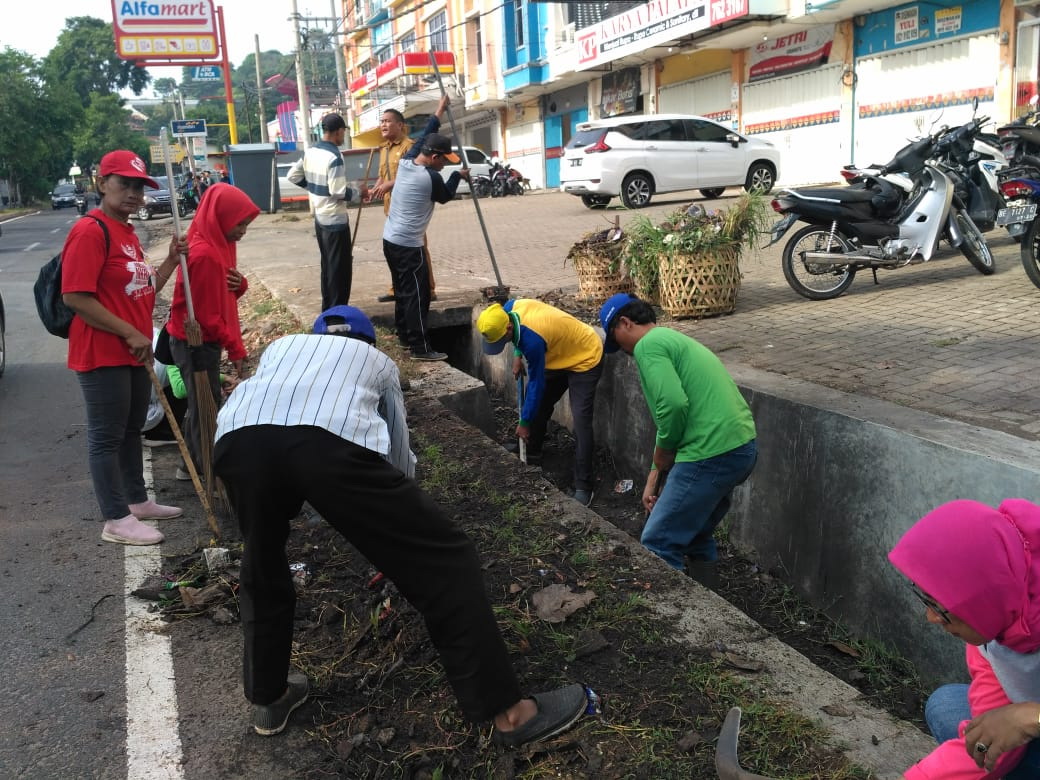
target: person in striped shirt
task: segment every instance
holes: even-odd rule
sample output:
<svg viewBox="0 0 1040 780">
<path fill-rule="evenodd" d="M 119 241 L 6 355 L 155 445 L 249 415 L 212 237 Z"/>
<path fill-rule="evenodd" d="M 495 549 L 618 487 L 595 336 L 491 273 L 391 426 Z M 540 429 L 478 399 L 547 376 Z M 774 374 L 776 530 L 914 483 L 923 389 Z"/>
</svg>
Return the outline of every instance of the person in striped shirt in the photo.
<svg viewBox="0 0 1040 780">
<path fill-rule="evenodd" d="M 308 699 L 309 684 L 305 674 L 289 671 L 296 595 L 285 549 L 291 522 L 306 501 L 378 568 L 421 613 L 464 715 L 473 722 L 494 721 L 496 742 L 512 747 L 556 735 L 574 723 L 589 705 L 584 686 L 578 683 L 524 699 L 486 594 L 476 546 L 417 485 L 397 365 L 375 346 L 375 332 L 368 318 L 357 307 L 336 306 L 319 315 L 312 333 L 286 336 L 267 346 L 254 375 L 237 386 L 219 413 L 214 454 L 215 472 L 224 482 L 244 539 L 239 598 L 244 636 L 244 692 L 253 707 L 254 730 L 264 736 L 283 731 L 292 712 Z"/>
</svg>

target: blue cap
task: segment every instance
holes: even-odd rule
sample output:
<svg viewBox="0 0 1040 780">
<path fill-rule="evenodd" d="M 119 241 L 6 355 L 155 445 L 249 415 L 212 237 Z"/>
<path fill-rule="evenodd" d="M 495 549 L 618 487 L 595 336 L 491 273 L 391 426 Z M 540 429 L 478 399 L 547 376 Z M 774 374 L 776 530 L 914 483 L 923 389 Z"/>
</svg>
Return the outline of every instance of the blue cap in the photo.
<svg viewBox="0 0 1040 780">
<path fill-rule="evenodd" d="M 321 313 L 316 320 L 313 327 L 313 333 L 320 335 L 339 335 L 361 339 L 375 345 L 376 337 L 373 325 L 367 316 L 358 308 L 345 305 L 337 305 Z"/>
<path fill-rule="evenodd" d="M 610 327 L 614 318 L 623 307 L 632 301 L 639 300 L 637 296 L 627 293 L 617 293 L 609 298 L 601 307 L 599 315 L 601 326 L 606 336 L 604 347 L 605 353 L 613 353 L 619 349 L 619 344 L 612 338 Z"/>
</svg>

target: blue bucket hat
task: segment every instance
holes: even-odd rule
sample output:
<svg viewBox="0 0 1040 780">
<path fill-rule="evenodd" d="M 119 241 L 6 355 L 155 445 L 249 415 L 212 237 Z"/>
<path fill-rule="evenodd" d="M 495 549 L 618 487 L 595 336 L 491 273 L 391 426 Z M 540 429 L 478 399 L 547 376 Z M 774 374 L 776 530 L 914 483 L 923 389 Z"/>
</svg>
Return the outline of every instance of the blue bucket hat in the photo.
<svg viewBox="0 0 1040 780">
<path fill-rule="evenodd" d="M 599 317 L 601 326 L 606 336 L 604 347 L 605 353 L 612 353 L 618 350 L 619 346 L 611 334 L 611 326 L 618 312 L 627 304 L 638 299 L 638 297 L 629 293 L 617 293 L 609 298 L 601 307 Z"/>
<path fill-rule="evenodd" d="M 337 305 L 321 313 L 316 320 L 313 327 L 313 333 L 320 335 L 339 335 L 357 338 L 374 345 L 376 341 L 376 336 L 373 325 L 367 316 L 358 308 L 345 305 Z"/>
</svg>

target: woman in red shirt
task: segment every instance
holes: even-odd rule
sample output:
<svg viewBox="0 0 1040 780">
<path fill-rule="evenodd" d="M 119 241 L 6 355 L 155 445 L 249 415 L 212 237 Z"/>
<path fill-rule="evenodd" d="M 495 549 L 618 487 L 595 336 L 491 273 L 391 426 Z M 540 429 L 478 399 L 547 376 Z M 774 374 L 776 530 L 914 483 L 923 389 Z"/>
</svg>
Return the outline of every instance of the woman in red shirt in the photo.
<svg viewBox="0 0 1040 780">
<path fill-rule="evenodd" d="M 185 330 L 188 315 L 183 280 L 178 272 L 167 329 L 170 335 L 171 352 L 182 375 L 186 380 L 199 370 L 205 369 L 216 406 L 221 405 L 220 366 L 221 352 L 226 350 L 239 378 L 243 378 L 246 353 L 242 341 L 236 300 L 246 292 L 248 282 L 237 270 L 237 244 L 260 211 L 246 193 L 231 185 L 216 182 L 207 189 L 187 233 L 189 248 L 187 263 L 195 320 L 199 323 L 203 344 L 189 351 Z M 196 387 L 192 381 L 186 381 L 188 408 L 184 424 L 185 440 L 197 468 L 201 469 L 200 432 L 197 417 Z M 183 468 L 176 473 L 179 479 L 191 478 Z"/>
<path fill-rule="evenodd" d="M 72 227 L 62 251 L 62 290 L 64 302 L 75 312 L 69 335 L 68 367 L 76 371 L 84 396 L 87 415 L 88 460 L 95 494 L 105 520 L 101 539 L 122 544 L 144 545 L 160 543 L 164 537 L 157 529 L 140 521 L 176 518 L 182 514 L 181 508 L 161 505 L 148 497 L 143 475 L 141 429 L 146 419 L 151 387 L 145 364 L 152 360 L 152 315 L 155 297 L 177 265 L 186 242 L 172 238 L 167 257 L 157 270 L 150 266 L 129 219 L 143 204 L 145 184 L 158 188 L 156 182 L 147 176 L 146 163 L 132 151 L 120 150 L 107 153 L 100 162 L 98 183 L 101 205 Z"/>
</svg>

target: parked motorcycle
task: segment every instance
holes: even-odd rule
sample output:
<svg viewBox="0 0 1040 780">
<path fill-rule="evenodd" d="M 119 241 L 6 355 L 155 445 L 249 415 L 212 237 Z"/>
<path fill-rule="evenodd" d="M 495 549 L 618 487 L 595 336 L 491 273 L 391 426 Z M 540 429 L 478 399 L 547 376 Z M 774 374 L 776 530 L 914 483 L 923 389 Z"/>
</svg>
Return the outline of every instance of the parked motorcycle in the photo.
<svg viewBox="0 0 1040 780">
<path fill-rule="evenodd" d="M 829 188 L 804 188 L 781 191 L 771 206 L 784 217 L 773 226 L 771 244 L 777 243 L 797 220 L 809 223 L 790 238 L 783 251 L 783 270 L 790 287 L 809 300 L 835 299 L 849 288 L 858 270 L 869 268 L 875 276 L 878 269 L 893 269 L 930 260 L 943 237 L 960 250 L 976 269 L 986 275 L 994 273 L 994 259 L 981 232 L 968 214 L 968 205 L 955 193 L 956 183 L 942 165 L 930 161 L 942 150 L 943 139 L 957 130 L 945 129 L 908 144 L 874 174 L 865 174 L 863 187 Z M 886 179 L 887 175 L 902 173 L 909 177 L 910 190 Z"/>
<path fill-rule="evenodd" d="M 513 169 L 510 165 L 499 160 L 493 160 L 490 172 L 490 191 L 491 197 L 503 197 L 507 195 L 524 195 L 523 178 L 519 171 Z"/>
<path fill-rule="evenodd" d="M 491 193 L 492 184 L 490 176 L 482 174 L 478 174 L 471 177 L 470 184 L 471 192 L 477 197 L 488 197 Z"/>
<path fill-rule="evenodd" d="M 1038 203 L 1040 203 L 1040 170 L 1028 167 L 1014 168 L 1009 172 L 1010 176 L 1002 181 L 1001 187 L 1007 202 L 1007 206 L 998 217 L 998 223 L 1002 220 L 1016 226 L 1020 226 L 1025 230 L 1020 251 L 1022 263 L 1027 276 L 1034 285 L 1040 288 L 1040 222 L 1037 218 Z"/>
</svg>

